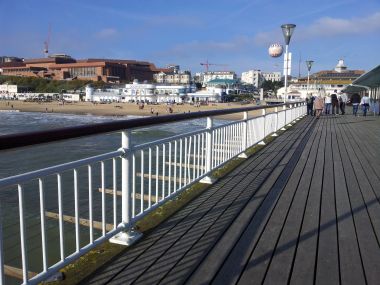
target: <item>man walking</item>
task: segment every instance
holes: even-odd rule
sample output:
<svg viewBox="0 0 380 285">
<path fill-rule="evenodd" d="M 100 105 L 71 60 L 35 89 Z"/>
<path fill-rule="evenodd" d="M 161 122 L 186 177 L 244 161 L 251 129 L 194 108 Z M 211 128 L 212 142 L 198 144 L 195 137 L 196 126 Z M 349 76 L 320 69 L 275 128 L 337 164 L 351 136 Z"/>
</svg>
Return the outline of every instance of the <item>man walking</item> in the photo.
<svg viewBox="0 0 380 285">
<path fill-rule="evenodd" d="M 358 93 L 354 93 L 351 97 L 350 100 L 352 104 L 353 110 L 353 115 L 356 116 L 357 116 L 358 107 L 361 100 L 360 95 Z"/>
<path fill-rule="evenodd" d="M 363 112 L 363 116 L 366 116 L 369 106 L 369 98 L 367 93 L 365 93 L 361 100 L 360 104 L 362 107 Z"/>
<path fill-rule="evenodd" d="M 331 94 L 332 111 L 332 115 L 339 114 L 339 107 L 338 98 L 336 92 L 337 94 L 337 90 L 334 90 L 334 93 Z"/>
<path fill-rule="evenodd" d="M 341 93 L 338 97 L 339 105 L 342 116 L 343 115 L 345 114 L 345 108 L 347 101 L 347 95 L 345 93 Z"/>
</svg>

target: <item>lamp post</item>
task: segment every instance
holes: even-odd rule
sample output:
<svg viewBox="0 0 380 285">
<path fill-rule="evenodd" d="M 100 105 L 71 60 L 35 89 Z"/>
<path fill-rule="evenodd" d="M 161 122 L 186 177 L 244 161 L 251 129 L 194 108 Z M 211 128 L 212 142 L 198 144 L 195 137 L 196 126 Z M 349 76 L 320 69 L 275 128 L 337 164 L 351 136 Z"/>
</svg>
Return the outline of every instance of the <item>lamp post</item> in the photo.
<svg viewBox="0 0 380 285">
<path fill-rule="evenodd" d="M 312 65 L 315 62 L 311 60 L 307 60 L 306 63 L 308 71 L 307 86 L 307 95 L 308 97 L 309 88 L 309 84 L 310 72 Z"/>
<path fill-rule="evenodd" d="M 283 24 L 281 26 L 285 41 L 286 45 L 285 54 L 285 63 L 286 61 L 285 68 L 285 80 L 284 84 L 285 86 L 284 103 L 286 103 L 287 93 L 287 86 L 288 68 L 288 61 L 289 63 L 288 56 L 288 48 L 291 37 L 296 26 L 295 24 Z"/>
</svg>

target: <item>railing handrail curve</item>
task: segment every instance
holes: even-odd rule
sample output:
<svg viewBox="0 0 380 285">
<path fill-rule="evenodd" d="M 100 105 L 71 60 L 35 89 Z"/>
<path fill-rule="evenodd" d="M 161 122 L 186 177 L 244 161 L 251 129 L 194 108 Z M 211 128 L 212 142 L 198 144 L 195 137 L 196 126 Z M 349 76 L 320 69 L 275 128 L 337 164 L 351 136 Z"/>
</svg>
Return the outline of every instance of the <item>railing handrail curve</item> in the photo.
<svg viewBox="0 0 380 285">
<path fill-rule="evenodd" d="M 286 104 L 275 104 L 269 105 L 248 107 L 206 111 L 178 114 L 174 114 L 159 116 L 154 116 L 101 123 L 68 127 L 22 133 L 16 134 L 12 134 L 0 136 L 0 150 L 5 150 L 35 145 L 45 143 L 55 142 L 68 139 L 80 138 L 86 136 L 112 132 L 129 129 L 144 127 L 166 123 L 169 123 L 213 116 L 218 116 L 264 109 L 283 106 Z"/>
</svg>

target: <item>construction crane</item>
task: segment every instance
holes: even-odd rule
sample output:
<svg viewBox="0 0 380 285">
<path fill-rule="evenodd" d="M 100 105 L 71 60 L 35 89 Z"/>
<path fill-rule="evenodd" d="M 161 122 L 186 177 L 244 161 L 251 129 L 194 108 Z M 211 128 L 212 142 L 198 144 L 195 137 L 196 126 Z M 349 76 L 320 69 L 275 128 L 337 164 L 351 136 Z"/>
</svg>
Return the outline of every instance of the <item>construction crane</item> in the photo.
<svg viewBox="0 0 380 285">
<path fill-rule="evenodd" d="M 45 57 L 46 58 L 47 58 L 49 53 L 49 48 L 51 33 L 51 26 L 49 23 L 49 26 L 47 38 L 44 42 L 44 52 L 43 50 Z"/>
<path fill-rule="evenodd" d="M 209 66 L 229 66 L 226 64 L 221 64 L 209 63 L 207 59 L 206 62 L 207 63 L 201 63 L 199 64 L 206 67 L 206 72 L 210 71 L 209 70 Z"/>
</svg>

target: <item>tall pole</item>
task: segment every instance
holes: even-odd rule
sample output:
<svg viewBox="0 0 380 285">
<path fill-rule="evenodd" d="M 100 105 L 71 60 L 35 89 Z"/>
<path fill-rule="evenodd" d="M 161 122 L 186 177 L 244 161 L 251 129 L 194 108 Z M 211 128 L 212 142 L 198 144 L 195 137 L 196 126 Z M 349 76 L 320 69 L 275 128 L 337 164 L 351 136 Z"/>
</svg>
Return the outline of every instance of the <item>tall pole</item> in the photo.
<svg viewBox="0 0 380 285">
<path fill-rule="evenodd" d="M 288 69 L 289 60 L 288 49 L 288 45 L 289 45 L 292 34 L 296 26 L 297 25 L 291 24 L 283 24 L 281 26 L 285 41 L 286 46 L 285 55 L 285 61 L 286 59 L 285 68 L 285 86 L 284 103 L 286 103 L 287 93 L 287 85 Z"/>
<path fill-rule="evenodd" d="M 313 63 L 315 62 L 311 60 L 307 60 L 306 63 L 308 71 L 308 75 L 307 86 L 307 94 L 306 94 L 308 97 L 309 89 L 310 71 Z"/>
<path fill-rule="evenodd" d="M 288 56 L 288 45 L 287 43 L 285 50 L 285 79 L 284 77 L 285 81 L 284 83 L 285 87 L 284 102 L 285 103 L 286 103 L 287 93 L 287 85 L 288 69 L 288 61 L 289 63 Z"/>
</svg>

